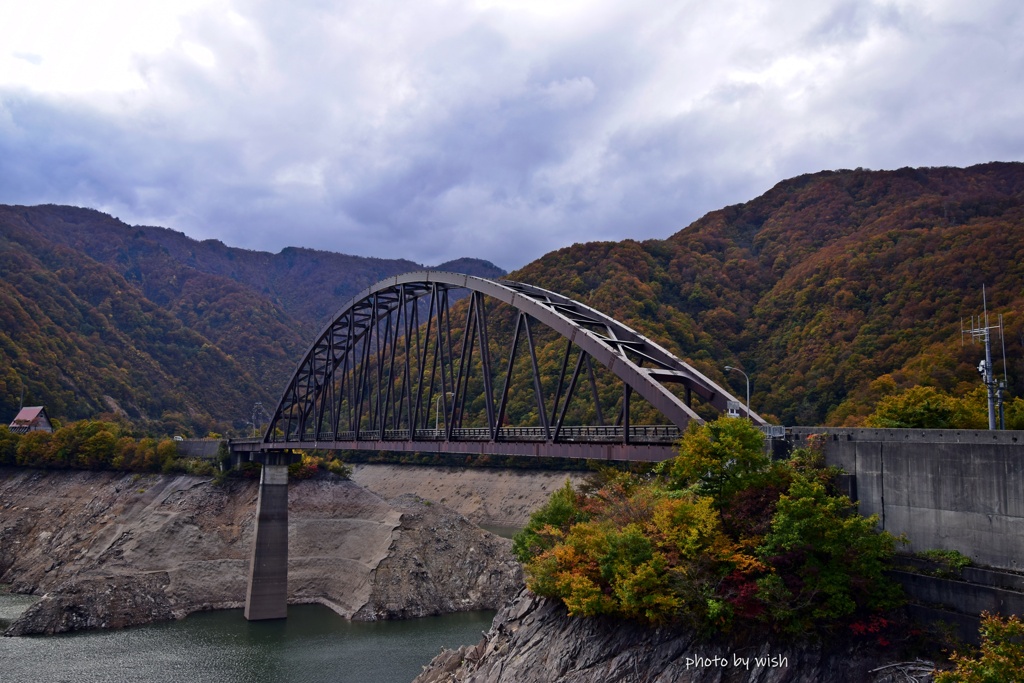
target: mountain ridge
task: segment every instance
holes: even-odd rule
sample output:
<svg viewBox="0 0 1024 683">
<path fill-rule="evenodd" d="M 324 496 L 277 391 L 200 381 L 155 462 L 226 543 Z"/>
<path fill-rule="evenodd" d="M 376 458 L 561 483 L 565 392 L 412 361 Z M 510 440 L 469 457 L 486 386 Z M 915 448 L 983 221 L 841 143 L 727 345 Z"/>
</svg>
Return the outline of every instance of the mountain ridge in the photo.
<svg viewBox="0 0 1024 683">
<path fill-rule="evenodd" d="M 1024 163 L 996 162 L 966 168 L 824 171 L 784 180 L 759 197 L 712 212 L 664 240 L 578 244 L 551 253 L 509 275 L 584 300 L 657 339 L 717 381 L 730 385 L 723 365 L 742 367 L 753 379 L 753 404 L 785 424 L 856 424 L 879 396 L 872 383 L 889 375 L 884 385 L 897 388 L 922 383 L 961 393 L 976 385 L 977 349 L 960 349 L 959 317 L 981 312 L 981 286 L 988 285 L 990 312 L 1007 312 L 1011 384 L 1015 396 L 1024 392 L 1024 365 L 1020 361 L 1024 276 Z"/>
<path fill-rule="evenodd" d="M 0 205 L 0 274 L 9 286 L 16 273 L 48 279 L 46 292 L 61 290 L 61 306 L 15 319 L 8 315 L 0 329 L 0 411 L 13 417 L 19 402 L 23 376 L 29 389 L 27 399 L 50 405 L 52 415 L 76 419 L 101 414 L 121 415 L 148 423 L 161 431 L 202 433 L 243 425 L 254 401 L 271 403 L 313 335 L 347 299 L 382 278 L 426 267 L 410 261 L 366 258 L 299 248 L 285 248 L 278 255 L 229 247 L 216 240 L 197 241 L 170 229 L 129 225 L 94 209 L 46 205 L 34 207 Z M 116 320 L 106 336 L 115 335 L 139 362 L 113 361 L 79 332 L 81 310 L 96 308 L 128 291 L 158 318 L 151 320 L 152 338 L 131 339 Z M 134 388 L 122 384 L 110 393 L 100 389 L 111 381 L 100 377 L 78 381 L 47 361 L 72 359 L 82 378 L 90 355 L 101 360 L 102 373 L 110 376 L 113 364 L 147 368 L 142 374 L 153 381 L 134 380 Z M 192 341 L 174 341 L 194 355 L 203 350 L 217 350 L 202 373 L 193 368 L 190 376 L 205 374 L 224 391 L 205 391 L 180 374 L 181 360 L 163 353 L 164 341 L 183 333 Z M 70 267 L 113 282 L 91 294 L 86 284 L 64 289 L 55 274 Z M 27 285 L 6 288 L 6 305 L 12 310 L 32 307 L 31 299 L 48 297 Z M 505 271 L 483 260 L 464 259 L 452 262 L 488 277 L 501 276 Z M 64 349 L 40 354 L 32 351 L 41 345 Z M 148 391 L 163 396 L 154 402 L 143 399 Z"/>
<path fill-rule="evenodd" d="M 857 425 L 883 395 L 920 383 L 961 395 L 977 387 L 977 348 L 960 345 L 960 319 L 981 312 L 981 289 L 985 285 L 991 314 L 1005 314 L 1010 393 L 1024 395 L 1024 185 L 1024 163 L 996 162 L 964 168 L 821 171 L 783 180 L 759 197 L 711 212 L 667 238 L 574 244 L 551 252 L 508 276 L 576 298 L 629 324 L 739 394 L 742 380 L 724 370 L 726 363 L 750 375 L 753 408 L 786 424 Z M 64 397 L 52 414 L 73 403 L 71 384 L 90 384 L 87 401 L 64 416 L 83 417 L 114 401 L 129 415 L 153 415 L 124 379 L 145 365 L 171 387 L 164 411 L 180 422 L 237 423 L 253 400 L 272 401 L 312 337 L 346 300 L 383 278 L 424 267 L 410 261 L 364 258 L 291 247 L 274 254 L 228 247 L 217 240 L 197 241 L 167 228 L 130 226 L 95 210 L 48 205 L 39 207 L 0 206 L 0 254 L 5 301 L 11 308 L 0 328 L 0 408 L 10 414 L 17 405 L 21 376 L 28 376 L 34 400 L 49 403 L 49 392 Z M 57 343 L 65 328 L 75 331 L 92 309 L 113 310 L 130 289 L 144 301 L 133 315 L 148 319 L 139 365 L 96 354 L 120 372 L 86 381 L 63 371 L 23 372 L 72 358 L 79 339 Z M 175 344 L 230 370 L 202 369 L 213 380 L 239 387 L 229 398 L 209 400 L 175 375 Z M 64 294 L 49 304 L 54 316 L 13 341 L 10 334 L 33 320 L 22 298 L 40 295 L 37 280 Z M 132 345 L 140 325 L 108 315 L 113 329 L 103 332 L 122 349 Z M 465 259 L 438 266 L 489 278 L 504 272 L 486 261 Z M 117 385 L 121 394 L 100 391 L 104 383 Z M 106 279 L 91 289 L 81 279 Z M 9 274 L 20 273 L 15 287 Z"/>
</svg>

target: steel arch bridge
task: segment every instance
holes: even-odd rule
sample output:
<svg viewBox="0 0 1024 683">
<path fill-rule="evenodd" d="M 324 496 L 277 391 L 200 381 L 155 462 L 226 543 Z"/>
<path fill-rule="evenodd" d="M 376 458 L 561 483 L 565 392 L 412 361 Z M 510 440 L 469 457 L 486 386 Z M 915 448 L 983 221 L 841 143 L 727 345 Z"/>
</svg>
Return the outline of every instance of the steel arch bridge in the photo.
<svg viewBox="0 0 1024 683">
<path fill-rule="evenodd" d="M 320 333 L 305 354 L 283 394 L 260 444 L 261 450 L 306 449 L 408 451 L 655 461 L 674 457 L 673 445 L 690 421 L 732 408 L 745 415 L 745 406 L 703 374 L 627 326 L 579 302 L 535 286 L 438 271 L 422 271 L 385 279 L 352 298 Z M 761 426 L 766 422 L 752 412 L 748 417 Z"/>
</svg>

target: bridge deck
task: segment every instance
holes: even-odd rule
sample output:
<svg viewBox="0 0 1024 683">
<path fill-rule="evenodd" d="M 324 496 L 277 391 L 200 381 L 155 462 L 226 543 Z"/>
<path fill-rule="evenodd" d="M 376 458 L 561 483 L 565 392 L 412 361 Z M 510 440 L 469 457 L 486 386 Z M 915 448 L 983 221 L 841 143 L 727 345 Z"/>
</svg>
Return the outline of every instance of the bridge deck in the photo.
<svg viewBox="0 0 1024 683">
<path fill-rule="evenodd" d="M 408 441 L 361 440 L 357 441 L 305 441 L 282 444 L 277 447 L 305 449 L 346 450 L 365 450 L 413 452 L 548 457 L 605 460 L 656 462 L 673 458 L 678 453 L 672 445 L 568 442 L 537 442 L 445 441 Z M 275 444 L 264 444 L 268 448 L 273 448 Z"/>
<path fill-rule="evenodd" d="M 309 434 L 297 439 L 264 442 L 260 439 L 233 439 L 230 446 L 234 452 L 251 452 L 281 449 L 364 450 L 411 452 L 548 457 L 655 462 L 672 458 L 677 454 L 676 445 L 681 436 L 680 429 L 670 425 L 629 427 L 628 440 L 622 426 L 578 427 L 562 427 L 554 439 L 553 431 L 537 427 L 502 428 L 494 440 L 487 428 L 437 429 L 400 430 L 370 431 Z"/>
</svg>

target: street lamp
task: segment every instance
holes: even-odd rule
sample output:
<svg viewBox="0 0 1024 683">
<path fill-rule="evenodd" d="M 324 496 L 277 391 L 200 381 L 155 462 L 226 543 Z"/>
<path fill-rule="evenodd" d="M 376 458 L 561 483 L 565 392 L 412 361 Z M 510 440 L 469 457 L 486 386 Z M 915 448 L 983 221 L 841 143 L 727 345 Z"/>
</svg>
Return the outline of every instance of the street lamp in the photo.
<svg viewBox="0 0 1024 683">
<path fill-rule="evenodd" d="M 455 393 L 451 392 L 444 392 L 444 395 L 440 394 L 436 397 L 435 402 L 435 433 L 439 427 L 439 401 L 444 397 L 453 397 Z"/>
<path fill-rule="evenodd" d="M 261 401 L 256 401 L 253 406 L 251 421 L 250 423 L 253 428 L 253 437 L 258 436 L 258 433 L 266 416 L 266 412 Z"/>
<path fill-rule="evenodd" d="M 724 369 L 727 371 L 736 371 L 741 373 L 745 377 L 746 383 L 746 412 L 749 420 L 750 414 L 750 383 L 748 375 L 742 370 L 736 367 L 726 365 Z"/>
</svg>

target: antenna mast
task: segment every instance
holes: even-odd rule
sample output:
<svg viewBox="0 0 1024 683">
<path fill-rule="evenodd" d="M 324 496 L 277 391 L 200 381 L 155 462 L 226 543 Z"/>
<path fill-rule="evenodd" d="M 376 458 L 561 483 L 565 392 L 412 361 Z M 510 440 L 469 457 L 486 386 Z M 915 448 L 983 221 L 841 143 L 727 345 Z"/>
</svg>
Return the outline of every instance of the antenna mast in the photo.
<svg viewBox="0 0 1024 683">
<path fill-rule="evenodd" d="M 994 376 L 991 352 L 991 330 L 998 330 L 1002 340 L 1002 315 L 999 316 L 999 324 L 995 326 L 990 326 L 987 310 L 987 295 L 983 284 L 983 316 L 971 316 L 971 325 L 969 329 L 964 329 L 962 319 L 961 326 L 962 344 L 964 335 L 970 335 L 973 342 L 981 341 L 985 348 L 985 359 L 980 362 L 977 368 L 987 389 L 989 430 L 996 430 L 996 415 L 999 414 L 1000 430 L 1005 428 L 1003 416 L 1003 391 L 1005 387 L 1005 381 L 996 380 Z M 1005 350 L 1004 352 L 1004 376 L 1005 374 Z"/>
</svg>

